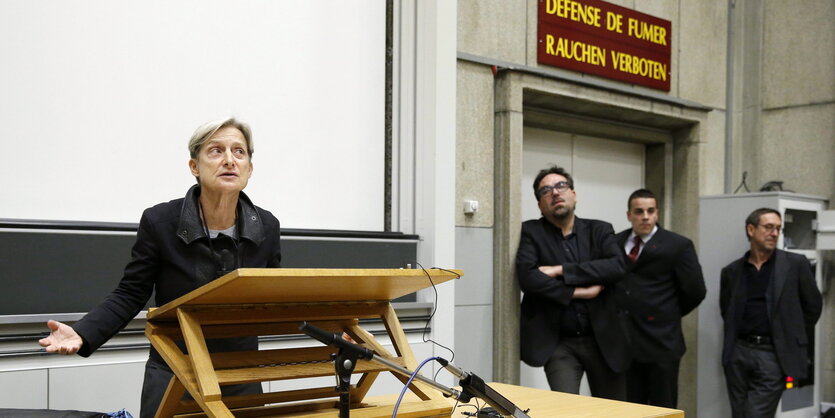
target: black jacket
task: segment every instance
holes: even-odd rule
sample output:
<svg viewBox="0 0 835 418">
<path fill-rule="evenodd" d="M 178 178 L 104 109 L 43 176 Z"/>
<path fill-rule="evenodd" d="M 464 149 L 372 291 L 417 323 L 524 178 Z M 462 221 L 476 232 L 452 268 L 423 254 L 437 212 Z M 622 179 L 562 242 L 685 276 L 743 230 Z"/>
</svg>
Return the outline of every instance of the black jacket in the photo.
<svg viewBox="0 0 835 418">
<path fill-rule="evenodd" d="M 521 317 L 520 332 L 522 360 L 532 366 L 542 366 L 553 353 L 559 342 L 561 317 L 572 298 L 574 288 L 602 284 L 607 286 L 597 297 L 586 301 L 593 333 L 597 343 L 610 368 L 616 372 L 625 371 L 629 361 L 627 340 L 624 332 L 625 320 L 619 314 L 613 295 L 613 285 L 624 276 L 624 262 L 614 238 L 612 225 L 603 221 L 575 218 L 574 231 L 578 240 L 580 262 L 574 263 L 568 262 L 562 247 L 558 245 L 555 237 L 562 232 L 544 218 L 523 222 L 519 247 L 516 258 L 516 271 L 521 289 L 524 293 L 521 306 Z M 563 265 L 564 275 L 553 278 L 539 271 L 538 266 Z"/>
<path fill-rule="evenodd" d="M 656 232 L 644 247 L 635 263 L 628 262 L 624 246 L 633 229 L 624 230 L 615 236 L 622 256 L 626 262 L 626 277 L 617 284 L 617 299 L 630 318 L 630 331 L 634 360 L 642 362 L 678 361 L 686 349 L 681 327 L 681 318 L 697 307 L 707 294 L 701 267 L 692 240 L 664 229 L 659 226 Z"/>
<path fill-rule="evenodd" d="M 132 259 L 126 266 L 123 277 L 113 292 L 72 327 L 85 341 L 79 353 L 85 357 L 90 355 L 126 325 L 145 305 L 155 290 L 155 306 L 161 306 L 217 278 L 220 261 L 214 260 L 198 210 L 199 186 L 193 186 L 183 198 L 160 204 L 145 210 L 140 221 L 136 241 L 132 249 Z M 217 253 L 227 246 L 232 256 L 227 258 L 225 267 L 228 272 L 240 267 L 264 268 L 279 267 L 281 259 L 280 248 L 280 223 L 271 213 L 253 205 L 245 193 L 240 193 L 237 217 L 238 240 L 222 236 L 213 241 Z M 222 340 L 209 340 L 209 351 L 257 350 L 257 337 L 248 337 Z M 155 349 L 151 346 L 151 359 L 164 363 Z"/>
<path fill-rule="evenodd" d="M 773 278 L 766 290 L 766 302 L 775 352 L 784 373 L 796 379 L 806 378 L 809 352 L 808 347 L 814 336 L 814 326 L 820 316 L 822 309 L 822 298 L 814 279 L 810 264 L 804 256 L 775 249 Z M 747 255 L 723 268 L 721 272 L 720 303 L 721 314 L 724 320 L 724 340 L 722 356 L 723 365 L 727 365 L 731 361 L 746 300 L 746 283 L 744 279 L 744 267 L 747 260 Z"/>
</svg>

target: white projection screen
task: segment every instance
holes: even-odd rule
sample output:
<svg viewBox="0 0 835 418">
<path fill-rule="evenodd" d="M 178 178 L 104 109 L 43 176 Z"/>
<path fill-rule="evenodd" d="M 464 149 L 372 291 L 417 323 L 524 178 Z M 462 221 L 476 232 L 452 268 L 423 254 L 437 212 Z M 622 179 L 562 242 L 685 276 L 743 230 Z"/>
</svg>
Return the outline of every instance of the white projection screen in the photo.
<svg viewBox="0 0 835 418">
<path fill-rule="evenodd" d="M 4 0 L 0 2 L 0 136 L 5 161 L 0 182 L 0 218 L 116 222 L 138 222 L 142 210 L 157 203 L 181 197 L 194 182 L 188 171 L 187 141 L 198 124 L 233 115 L 252 125 L 255 146 L 253 175 L 246 192 L 256 204 L 274 213 L 286 228 L 301 228 L 380 231 L 384 229 L 385 1 L 220 1 Z"/>
</svg>

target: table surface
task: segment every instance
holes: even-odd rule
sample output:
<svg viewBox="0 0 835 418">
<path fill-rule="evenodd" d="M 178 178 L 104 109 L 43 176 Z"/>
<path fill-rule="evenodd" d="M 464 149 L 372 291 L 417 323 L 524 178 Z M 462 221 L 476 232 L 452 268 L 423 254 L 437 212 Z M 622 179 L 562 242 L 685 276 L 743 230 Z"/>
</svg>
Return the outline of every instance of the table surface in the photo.
<svg viewBox="0 0 835 418">
<path fill-rule="evenodd" d="M 679 410 L 651 406 L 551 391 L 499 383 L 489 383 L 489 386 L 511 401 L 523 410 L 530 408 L 528 415 L 533 418 L 570 417 L 601 417 L 640 418 L 654 417 L 673 418 L 684 418 L 684 412 Z M 365 402 L 370 404 L 381 403 L 394 403 L 396 396 L 387 395 L 366 398 Z M 475 412 L 476 408 L 459 404 L 453 413 L 452 418 L 464 417 L 463 412 Z M 407 398 L 412 399 L 413 395 L 407 393 Z"/>
</svg>

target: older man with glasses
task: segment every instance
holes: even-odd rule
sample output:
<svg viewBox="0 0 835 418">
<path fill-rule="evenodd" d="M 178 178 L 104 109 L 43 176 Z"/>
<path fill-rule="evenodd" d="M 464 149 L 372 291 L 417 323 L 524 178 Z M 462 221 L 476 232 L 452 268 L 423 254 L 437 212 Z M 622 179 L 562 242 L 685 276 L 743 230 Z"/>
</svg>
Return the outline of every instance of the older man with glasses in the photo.
<svg viewBox="0 0 835 418">
<path fill-rule="evenodd" d="M 814 335 L 814 326 L 822 311 L 822 298 L 814 280 L 811 266 L 805 256 L 776 249 L 782 225 L 780 212 L 767 208 L 761 208 L 752 212 L 746 220 L 746 235 L 750 243 L 750 249 L 743 257 L 731 263 L 721 271 L 720 309 L 724 322 L 724 339 L 722 359 L 733 417 L 773 417 L 786 384 L 786 377 L 801 379 L 806 378 Z"/>
<path fill-rule="evenodd" d="M 582 375 L 586 373 L 593 396 L 619 400 L 626 400 L 625 372 L 630 359 L 624 331 L 625 318 L 620 316 L 613 295 L 613 284 L 623 277 L 625 264 L 611 224 L 597 220 L 583 219 L 575 216 L 576 196 L 572 176 L 561 167 L 551 167 L 540 171 L 532 185 L 543 217 L 523 222 L 516 262 L 517 278 L 524 294 L 521 307 L 521 358 L 528 364 L 535 367 L 544 366 L 551 390 L 578 394 Z"/>
</svg>

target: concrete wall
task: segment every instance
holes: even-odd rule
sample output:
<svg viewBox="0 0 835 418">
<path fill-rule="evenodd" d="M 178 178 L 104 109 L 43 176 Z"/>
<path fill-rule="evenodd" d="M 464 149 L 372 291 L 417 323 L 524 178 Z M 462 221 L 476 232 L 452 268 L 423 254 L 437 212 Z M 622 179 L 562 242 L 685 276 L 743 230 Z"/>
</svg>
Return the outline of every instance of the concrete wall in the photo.
<svg viewBox="0 0 835 418">
<path fill-rule="evenodd" d="M 521 126 L 534 120 L 524 101 L 533 96 L 541 102 L 578 104 L 558 109 L 606 119 L 660 129 L 674 139 L 647 150 L 655 173 L 669 161 L 659 178 L 646 177 L 651 187 L 666 189 L 670 228 L 698 241 L 698 196 L 725 193 L 729 184 L 738 185 L 744 171 L 748 171 L 747 186 L 755 190 L 768 180 L 783 180 L 790 190 L 832 198 L 835 187 L 835 76 L 835 3 L 825 0 L 807 0 L 795 2 L 737 0 L 731 10 L 726 0 L 699 2 L 683 0 L 655 1 L 621 0 L 610 2 L 672 21 L 671 91 L 666 93 L 536 64 L 537 0 L 458 0 L 458 46 L 456 222 L 461 240 L 463 227 L 493 227 L 493 255 L 483 254 L 483 263 L 494 263 L 494 335 L 513 336 L 514 329 L 500 319 L 515 318 L 518 301 L 511 268 L 518 224 L 512 200 L 519 196 L 512 188 L 519 173 L 515 152 L 521 142 Z M 494 378 L 514 381 L 512 361 L 518 354 L 518 341 L 503 342 L 494 340 Z M 697 323 L 696 314 L 684 319 L 685 335 L 689 349 L 682 363 L 681 382 L 695 382 Z M 823 400 L 835 400 L 835 359 L 826 348 Z M 696 413 L 696 385 L 681 384 L 680 405 L 689 415 Z M 464 200 L 479 200 L 479 213 L 466 217 L 461 210 Z M 824 321 L 835 323 L 834 311 L 827 308 Z M 623 132 L 621 140 L 636 140 Z M 459 311 L 463 295 L 456 296 Z M 824 339 L 831 342 L 831 332 Z"/>
<path fill-rule="evenodd" d="M 783 180 L 786 188 L 800 192 L 832 198 L 835 189 L 835 85 L 835 2 L 823 0 L 804 0 L 790 3 L 775 1 L 764 1 L 763 21 L 762 76 L 762 137 L 759 145 L 761 162 L 757 174 L 760 181 Z"/>
<path fill-rule="evenodd" d="M 784 188 L 802 193 L 824 196 L 830 200 L 829 208 L 835 210 L 835 73 L 835 2 L 823 0 L 803 0 L 795 2 L 762 1 L 762 107 L 761 114 L 762 136 L 755 145 L 759 160 L 754 173 L 755 184 L 776 180 L 784 181 Z M 821 400 L 835 403 L 835 309 L 835 297 L 830 286 L 829 292 L 825 293 L 825 307 L 821 322 L 822 353 Z M 833 275 L 830 253 L 830 268 L 823 273 Z"/>
</svg>

